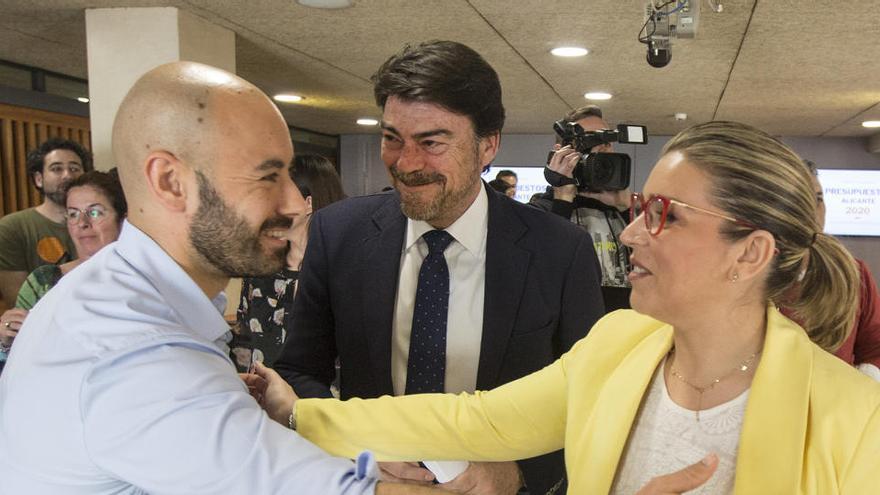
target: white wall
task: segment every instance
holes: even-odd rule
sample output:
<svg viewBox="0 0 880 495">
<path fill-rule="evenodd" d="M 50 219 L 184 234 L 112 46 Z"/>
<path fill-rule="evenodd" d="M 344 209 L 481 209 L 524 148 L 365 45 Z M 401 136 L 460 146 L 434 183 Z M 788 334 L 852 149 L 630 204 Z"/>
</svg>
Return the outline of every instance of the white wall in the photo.
<svg viewBox="0 0 880 495">
<path fill-rule="evenodd" d="M 359 195 L 377 192 L 390 183 L 380 157 L 380 138 L 378 134 L 372 135 L 342 135 L 341 140 L 341 173 L 346 192 L 351 195 Z M 821 168 L 838 168 L 880 170 L 880 154 L 869 153 L 866 149 L 867 140 L 860 138 L 814 138 L 793 137 L 781 139 L 804 158 L 812 160 Z M 501 149 L 493 163 L 493 167 L 518 166 L 543 166 L 546 161 L 547 154 L 555 141 L 553 135 L 522 135 L 508 134 L 502 136 Z M 633 190 L 641 190 L 653 165 L 670 136 L 650 136 L 647 145 L 617 145 L 614 150 L 629 154 L 633 160 Z M 855 256 L 864 260 L 876 276 L 880 276 L 880 237 L 841 237 L 840 239 Z"/>
</svg>

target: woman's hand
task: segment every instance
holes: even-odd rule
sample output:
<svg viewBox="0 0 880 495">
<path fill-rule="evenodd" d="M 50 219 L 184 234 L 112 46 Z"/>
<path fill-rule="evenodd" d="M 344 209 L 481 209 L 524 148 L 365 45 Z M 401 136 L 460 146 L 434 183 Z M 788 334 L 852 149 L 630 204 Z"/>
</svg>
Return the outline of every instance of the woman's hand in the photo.
<svg viewBox="0 0 880 495">
<path fill-rule="evenodd" d="M 714 473 L 718 466 L 718 457 L 714 454 L 709 454 L 705 458 L 698 462 L 673 473 L 651 479 L 636 495 L 678 495 L 685 492 L 693 490 L 705 484 Z"/>
<path fill-rule="evenodd" d="M 265 386 L 259 385 L 262 399 L 260 403 L 262 408 L 266 411 L 271 418 L 284 426 L 288 426 L 288 419 L 294 404 L 298 398 L 295 394 L 291 386 L 275 371 L 259 362 L 256 362 L 255 371 L 256 375 L 265 382 Z"/>
<path fill-rule="evenodd" d="M 15 338 L 16 337 L 28 314 L 28 310 L 17 308 L 12 308 L 4 312 L 0 317 L 0 343 L 5 347 L 11 347 Z"/>
</svg>

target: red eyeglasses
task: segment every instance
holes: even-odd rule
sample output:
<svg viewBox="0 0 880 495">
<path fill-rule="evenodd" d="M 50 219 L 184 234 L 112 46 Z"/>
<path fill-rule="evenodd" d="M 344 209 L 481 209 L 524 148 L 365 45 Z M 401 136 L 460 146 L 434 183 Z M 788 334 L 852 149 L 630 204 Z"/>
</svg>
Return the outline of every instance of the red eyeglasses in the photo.
<svg viewBox="0 0 880 495">
<path fill-rule="evenodd" d="M 671 199 L 661 195 L 652 195 L 647 199 L 640 193 L 633 193 L 631 196 L 631 204 L 630 208 L 631 222 L 635 220 L 639 215 L 644 214 L 646 228 L 652 236 L 656 236 L 661 233 L 665 225 L 670 206 L 673 205 L 724 219 L 734 223 L 751 229 L 758 230 L 758 227 L 748 222 L 740 220 L 730 216 L 690 205 L 686 203 Z"/>
</svg>

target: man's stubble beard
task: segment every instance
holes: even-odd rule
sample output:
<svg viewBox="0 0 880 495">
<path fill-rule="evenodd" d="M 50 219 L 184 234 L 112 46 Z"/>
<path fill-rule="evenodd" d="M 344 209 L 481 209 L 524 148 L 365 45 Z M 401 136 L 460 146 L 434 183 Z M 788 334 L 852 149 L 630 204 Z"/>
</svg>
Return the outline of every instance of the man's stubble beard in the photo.
<svg viewBox="0 0 880 495">
<path fill-rule="evenodd" d="M 267 255 L 260 241 L 261 232 L 268 228 L 290 226 L 290 219 L 279 217 L 268 220 L 255 232 L 248 224 L 246 220 L 237 214 L 233 208 L 229 207 L 204 174 L 196 170 L 200 202 L 190 227 L 189 238 L 191 244 L 202 259 L 215 269 L 229 277 L 266 276 L 279 272 L 285 265 L 287 248 L 281 248 Z"/>
<path fill-rule="evenodd" d="M 476 184 L 480 183 L 480 174 L 471 174 L 464 176 L 468 179 L 459 189 L 450 191 L 446 189 L 448 183 L 447 179 L 439 174 L 432 174 L 426 175 L 419 172 L 404 174 L 397 172 L 395 167 L 391 168 L 391 173 L 395 183 L 401 181 L 405 184 L 419 184 L 431 179 L 440 183 L 441 190 L 433 199 L 426 202 L 422 200 L 419 194 L 400 191 L 401 209 L 405 216 L 411 219 L 429 222 L 442 216 L 464 202 L 472 194 Z M 473 160 L 473 165 L 479 162 L 479 142 L 476 138 L 470 154 Z"/>
<path fill-rule="evenodd" d="M 46 191 L 45 186 L 45 180 L 43 185 L 42 192 L 44 198 L 57 205 L 63 208 L 66 207 L 67 190 L 72 180 L 60 182 L 53 191 Z"/>
</svg>

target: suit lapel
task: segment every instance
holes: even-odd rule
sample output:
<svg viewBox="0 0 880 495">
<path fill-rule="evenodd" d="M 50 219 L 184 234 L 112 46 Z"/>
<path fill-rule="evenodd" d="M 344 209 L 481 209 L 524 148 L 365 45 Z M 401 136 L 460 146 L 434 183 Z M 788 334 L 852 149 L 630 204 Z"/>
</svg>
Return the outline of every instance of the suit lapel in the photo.
<svg viewBox="0 0 880 495">
<path fill-rule="evenodd" d="M 406 224 L 406 220 L 400 209 L 399 197 L 393 193 L 382 207 L 378 209 L 372 218 L 372 224 L 363 243 L 363 253 L 360 285 L 363 291 L 362 327 L 366 333 L 372 370 L 379 395 L 393 395 L 393 389 L 391 371 L 391 348 L 392 326 L 399 274 L 400 258 Z"/>
<path fill-rule="evenodd" d="M 808 423 L 811 376 L 813 365 L 813 347 L 805 336 L 803 330 L 771 307 L 768 311 L 767 333 L 762 357 L 753 380 L 743 423 L 737 460 L 735 493 L 795 493 L 799 491 Z"/>
<path fill-rule="evenodd" d="M 496 386 L 509 338 L 514 327 L 517 312 L 525 286 L 531 253 L 517 245 L 517 241 L 527 232 L 527 228 L 514 211 L 513 205 L 507 204 L 491 190 L 487 190 L 488 196 L 488 225 L 485 272 L 483 327 L 477 382 L 477 389 L 486 390 Z"/>
</svg>

